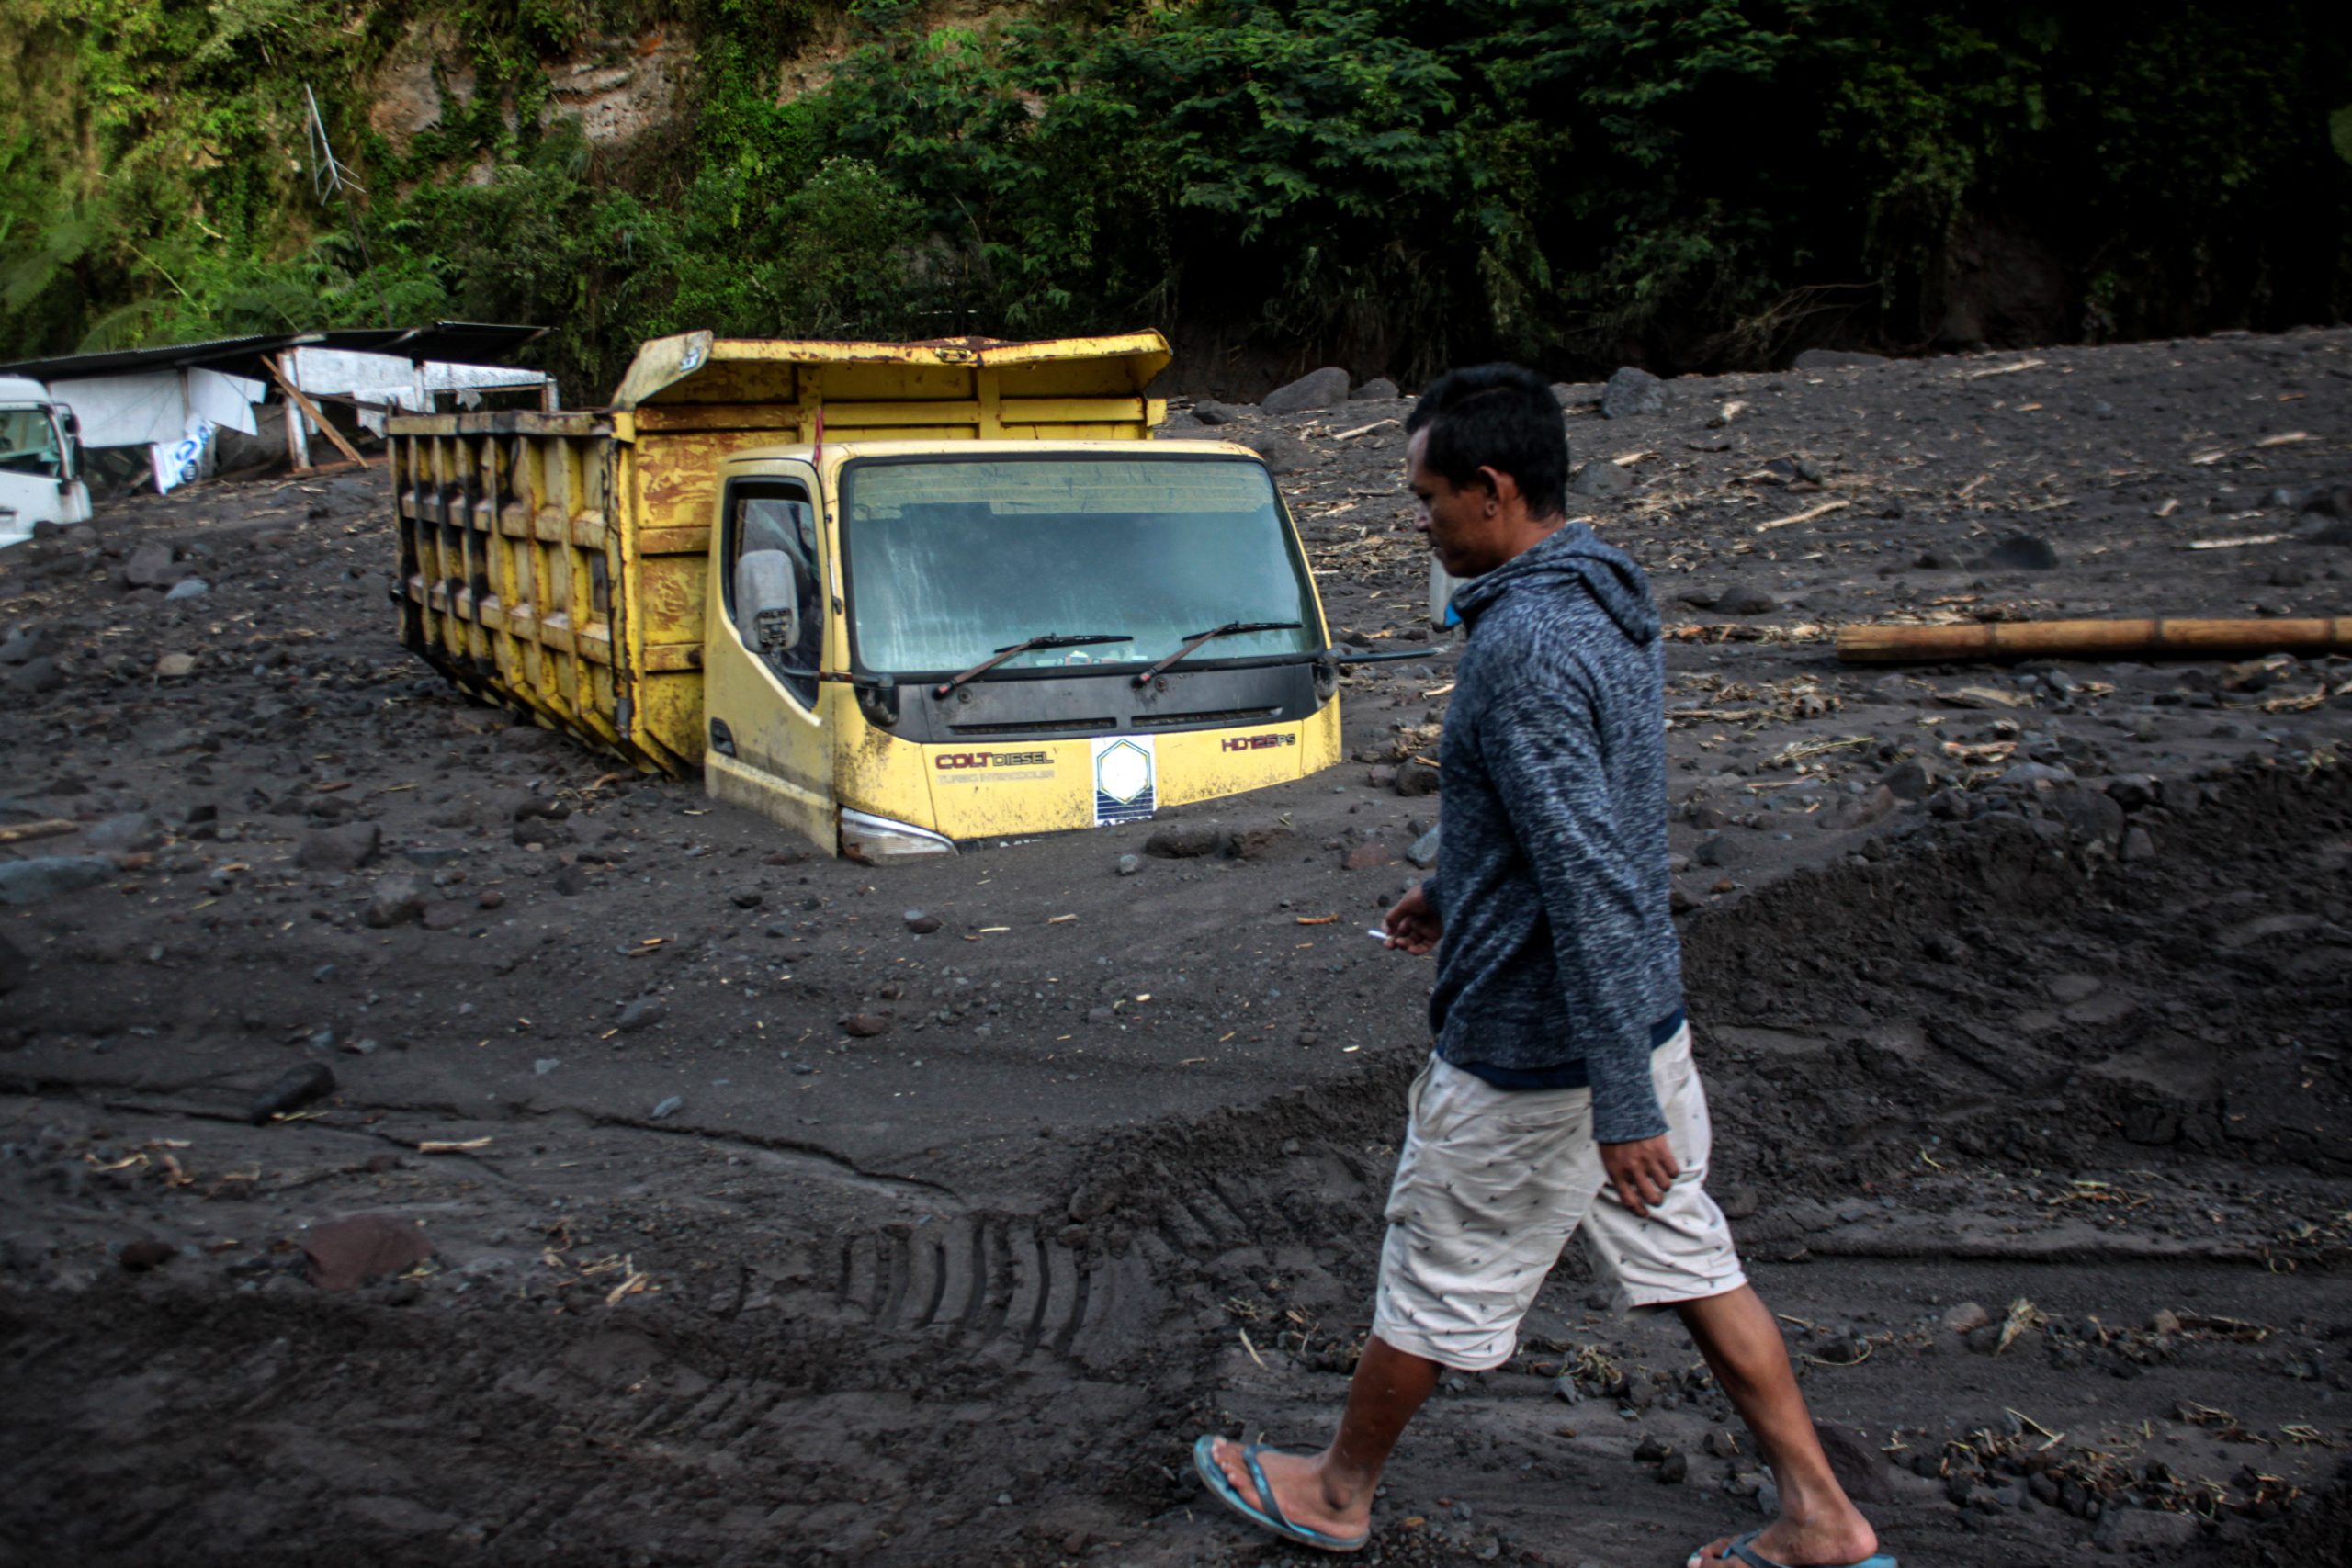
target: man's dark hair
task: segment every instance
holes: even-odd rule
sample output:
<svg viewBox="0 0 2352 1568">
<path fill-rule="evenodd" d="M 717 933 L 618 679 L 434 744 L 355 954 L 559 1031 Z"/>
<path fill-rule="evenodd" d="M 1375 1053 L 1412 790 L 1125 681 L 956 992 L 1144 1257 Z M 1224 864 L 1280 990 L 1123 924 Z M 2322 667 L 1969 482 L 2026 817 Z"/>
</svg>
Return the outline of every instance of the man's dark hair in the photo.
<svg viewBox="0 0 2352 1568">
<path fill-rule="evenodd" d="M 1425 465 L 1458 489 L 1479 479 L 1479 469 L 1488 467 L 1513 477 L 1535 519 L 1564 514 L 1570 457 L 1563 412 L 1546 380 L 1530 369 L 1506 362 L 1450 371 L 1426 388 L 1405 423 L 1408 434 L 1428 428 L 1423 457 Z"/>
</svg>

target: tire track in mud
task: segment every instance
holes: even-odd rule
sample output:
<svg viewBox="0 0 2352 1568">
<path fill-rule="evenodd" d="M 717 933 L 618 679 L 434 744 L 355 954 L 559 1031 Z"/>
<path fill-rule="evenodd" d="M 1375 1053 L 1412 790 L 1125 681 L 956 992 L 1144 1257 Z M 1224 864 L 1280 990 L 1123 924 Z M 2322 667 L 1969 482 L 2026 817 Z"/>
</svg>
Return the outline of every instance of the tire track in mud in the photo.
<svg viewBox="0 0 2352 1568">
<path fill-rule="evenodd" d="M 1008 1562 L 1035 1551 L 1035 1530 L 1135 1532 L 1189 1495 L 1181 1470 L 1158 1467 L 1221 1399 L 1282 1411 L 1337 1386 L 1333 1377 L 1237 1393 L 1236 1304 L 1329 1324 L 1317 1353 L 1261 1335 L 1258 1348 L 1325 1373 L 1367 1311 L 1380 1204 L 1413 1059 L 1401 1053 L 1343 1086 L 1290 1094 L 1079 1151 L 1083 1181 L 1067 1201 L 966 1207 L 951 1194 L 859 1180 L 776 1150 L 736 1149 L 746 1163 L 842 1205 L 836 1228 L 787 1240 L 704 1224 L 678 1235 L 671 1267 L 709 1260 L 719 1277 L 707 1297 L 678 1288 L 582 1314 L 498 1304 L 456 1315 L 300 1292 L 223 1297 L 164 1288 L 0 1296 L 9 1383 L 54 1422 L 0 1435 L 0 1533 L 42 1562 L 129 1562 L 190 1536 L 190 1497 L 233 1498 L 238 1518 L 205 1517 L 204 1551 L 175 1551 L 180 1564 L 311 1562 L 343 1552 L 437 1564 L 460 1543 L 508 1560 L 698 1564 Z M 1887 864 L 1834 869 L 1690 924 L 1693 1014 L 1723 1030 L 1783 1031 L 1787 1042 L 1720 1046 L 1708 1063 L 1729 1177 L 1770 1186 L 1774 1203 L 1741 1232 L 1865 1258 L 1871 1244 L 1800 1213 L 1806 1193 L 1901 1163 L 1922 1128 L 2011 1115 L 1973 1077 L 1853 1053 L 1851 1027 L 1815 1017 L 1855 993 L 1863 963 L 1936 930 L 1973 923 L 1992 961 L 2022 976 L 2103 955 L 2128 980 L 2192 898 L 2211 904 L 2234 886 L 2324 908 L 2329 862 L 2302 850 L 2346 828 L 2343 783 L 2262 784 L 2213 808 L 2211 844 L 2129 886 L 2023 840 L 1923 846 Z M 2258 1037 L 2263 999 L 2224 985 L 2192 1005 Z M 2088 1119 L 2112 1102 L 2109 1088 L 2057 1077 L 2048 1112 Z M 1842 1147 L 1819 1131 L 1864 1096 L 1874 1142 Z M 2207 1154 L 2108 1139 L 2107 1151 L 2191 1167 Z M 2278 1001 L 2300 1029 L 2335 994 L 2323 987 Z M 1526 1393 L 1516 1387 L 1464 1396 L 1478 1421 Z M 939 1211 L 924 1223 L 876 1215 L 883 1204 L 917 1198 Z M 385 1549 L 389 1519 L 435 1547 Z M 1109 1474 L 1089 1455 L 1147 1455 Z M 1955 1021 L 1998 1033 L 2009 1021 L 1990 1013 Z M 1943 1256 L 1984 1261 L 1957 1234 Z"/>
</svg>

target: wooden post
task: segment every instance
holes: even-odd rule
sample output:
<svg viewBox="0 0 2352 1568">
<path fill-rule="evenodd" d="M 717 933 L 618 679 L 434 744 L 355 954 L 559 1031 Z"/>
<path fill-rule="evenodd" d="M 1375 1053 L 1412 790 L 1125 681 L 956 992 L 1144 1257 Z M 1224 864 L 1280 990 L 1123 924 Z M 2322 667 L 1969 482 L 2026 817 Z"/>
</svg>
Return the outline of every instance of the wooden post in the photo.
<svg viewBox="0 0 2352 1568">
<path fill-rule="evenodd" d="M 297 388 L 280 355 L 268 361 L 273 376 L 289 402 L 317 426 L 342 453 L 347 461 L 364 465 L 365 459 L 354 446 L 327 422 L 309 398 Z M 307 459 L 307 443 L 303 447 L 303 455 Z M 300 466 L 309 467 L 307 460 Z"/>
<path fill-rule="evenodd" d="M 290 467 L 297 471 L 307 469 L 310 466 L 307 440 L 303 431 L 301 411 L 289 392 L 286 391 L 281 380 L 288 457 Z"/>
</svg>

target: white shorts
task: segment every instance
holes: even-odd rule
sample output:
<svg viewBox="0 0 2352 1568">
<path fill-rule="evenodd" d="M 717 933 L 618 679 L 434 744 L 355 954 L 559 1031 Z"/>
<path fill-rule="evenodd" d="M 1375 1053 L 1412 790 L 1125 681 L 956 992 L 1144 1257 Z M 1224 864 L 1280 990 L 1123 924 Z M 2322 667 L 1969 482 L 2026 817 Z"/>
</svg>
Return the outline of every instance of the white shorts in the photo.
<svg viewBox="0 0 2352 1568">
<path fill-rule="evenodd" d="M 1686 1026 L 1652 1053 L 1654 1084 L 1680 1173 L 1645 1219 L 1634 1216 L 1608 1183 L 1591 1132 L 1590 1089 L 1503 1089 L 1433 1056 L 1410 1087 L 1408 1129 L 1387 1205 L 1374 1332 L 1394 1348 L 1460 1371 L 1486 1370 L 1510 1359 L 1519 1325 L 1571 1233 L 1581 1227 L 1593 1261 L 1618 1282 L 1621 1309 L 1650 1308 L 1721 1294 L 1746 1283 L 1724 1216 L 1704 1189 L 1712 1131 Z"/>
</svg>

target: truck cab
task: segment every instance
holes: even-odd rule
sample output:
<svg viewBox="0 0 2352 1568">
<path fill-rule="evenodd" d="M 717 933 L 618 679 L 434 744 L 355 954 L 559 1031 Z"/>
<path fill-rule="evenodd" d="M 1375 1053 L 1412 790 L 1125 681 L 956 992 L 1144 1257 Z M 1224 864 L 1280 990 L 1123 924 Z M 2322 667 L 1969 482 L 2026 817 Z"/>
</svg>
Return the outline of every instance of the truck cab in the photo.
<svg viewBox="0 0 2352 1568">
<path fill-rule="evenodd" d="M 1328 641 L 1311 577 L 1271 477 L 1254 452 L 1216 442 L 966 443 L 868 442 L 743 453 L 722 466 L 709 580 L 719 591 L 704 656 L 710 791 L 822 835 L 835 822 L 843 852 L 874 861 L 942 852 L 956 840 L 1148 819 L 1159 807 L 1278 783 L 1338 761 L 1337 709 Z"/>
<path fill-rule="evenodd" d="M 70 407 L 52 400 L 41 383 L 20 378 L 0 376 L 0 547 L 31 537 L 36 524 L 74 525 L 90 520 L 90 499 L 83 479 L 77 422 Z"/>
</svg>

